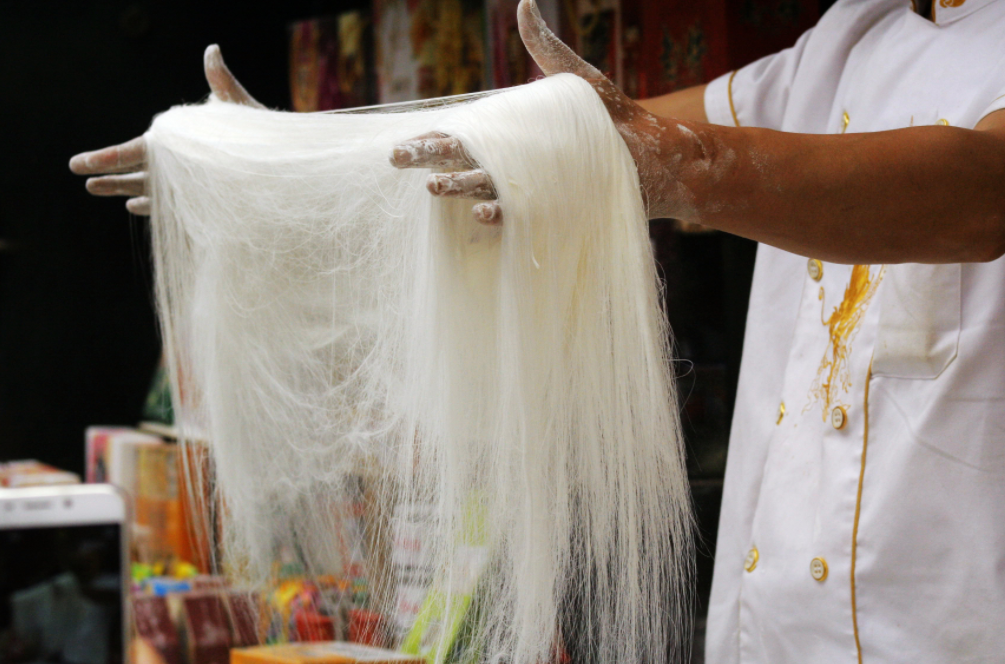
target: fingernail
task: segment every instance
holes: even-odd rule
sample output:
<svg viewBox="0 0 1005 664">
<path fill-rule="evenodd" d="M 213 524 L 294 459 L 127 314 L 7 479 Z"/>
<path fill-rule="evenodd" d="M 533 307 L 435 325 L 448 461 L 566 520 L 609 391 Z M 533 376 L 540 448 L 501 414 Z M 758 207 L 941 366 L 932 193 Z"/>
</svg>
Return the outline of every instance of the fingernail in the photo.
<svg viewBox="0 0 1005 664">
<path fill-rule="evenodd" d="M 477 222 L 489 225 L 495 225 L 499 224 L 498 213 L 500 210 L 498 204 L 490 203 L 483 203 L 473 206 L 473 213 Z"/>
<path fill-rule="evenodd" d="M 397 167 L 403 167 L 409 165 L 413 162 L 413 151 L 403 145 L 399 145 L 394 147 L 390 158 L 391 164 Z"/>
<path fill-rule="evenodd" d="M 445 191 L 451 187 L 452 183 L 451 179 L 447 175 L 439 174 L 431 174 L 427 181 L 427 190 L 434 195 L 442 195 Z"/>
<path fill-rule="evenodd" d="M 139 216 L 149 216 L 151 211 L 151 202 L 150 198 L 145 196 L 128 199 L 126 202 L 126 209 L 132 214 Z"/>
<path fill-rule="evenodd" d="M 210 67 L 218 57 L 218 48 L 215 48 L 216 45 L 210 45 L 205 48 L 204 54 L 204 67 Z"/>
</svg>

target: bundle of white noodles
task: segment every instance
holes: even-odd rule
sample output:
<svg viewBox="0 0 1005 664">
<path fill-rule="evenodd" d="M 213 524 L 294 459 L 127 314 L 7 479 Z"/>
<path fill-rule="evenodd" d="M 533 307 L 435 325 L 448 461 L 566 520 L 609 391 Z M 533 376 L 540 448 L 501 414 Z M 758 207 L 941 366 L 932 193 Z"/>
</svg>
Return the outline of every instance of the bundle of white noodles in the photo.
<svg viewBox="0 0 1005 664">
<path fill-rule="evenodd" d="M 225 509 L 225 555 L 253 577 L 266 578 L 279 551 L 291 551 L 313 573 L 344 573 L 354 552 L 367 551 L 373 606 L 390 613 L 397 589 L 386 556 L 395 514 L 428 513 L 422 535 L 438 596 L 475 598 L 468 612 L 468 660 L 534 664 L 550 661 L 564 645 L 599 662 L 663 662 L 684 647 L 691 545 L 690 514 L 665 319 L 633 160 L 595 92 L 579 77 L 560 75 L 464 104 L 399 113 L 287 114 L 216 102 L 173 109 L 157 118 L 147 134 L 158 303 L 182 432 L 210 440 L 216 481 Z M 433 130 L 459 137 L 495 181 L 506 220 L 500 228 L 473 222 L 470 202 L 433 199 L 424 188 L 428 170 L 395 170 L 387 160 L 394 144 Z M 347 513 L 360 498 L 367 507 L 363 533 L 346 527 Z M 431 650 L 442 661 L 450 649 Z"/>
</svg>

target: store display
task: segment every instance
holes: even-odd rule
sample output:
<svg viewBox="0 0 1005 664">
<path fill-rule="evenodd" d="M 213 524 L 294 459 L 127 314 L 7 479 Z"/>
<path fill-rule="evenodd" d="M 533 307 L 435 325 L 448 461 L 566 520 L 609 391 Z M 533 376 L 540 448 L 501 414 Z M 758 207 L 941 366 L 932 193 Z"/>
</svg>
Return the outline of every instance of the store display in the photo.
<svg viewBox="0 0 1005 664">
<path fill-rule="evenodd" d="M 184 460 L 178 446 L 152 434 L 125 427 L 91 426 L 85 433 L 86 475 L 89 483 L 110 483 L 125 491 L 131 500 L 134 562 L 145 564 L 170 564 L 176 562 L 204 565 L 208 555 L 199 548 L 193 537 L 194 515 L 185 502 L 189 499 L 184 486 Z"/>
<path fill-rule="evenodd" d="M 802 32 L 813 26 L 819 16 L 816 0 L 709 0 L 700 3 L 671 0 L 648 2 L 641 0 L 621 0 L 625 35 L 624 86 L 628 94 L 636 98 L 654 97 L 704 83 L 767 54 L 791 46 Z"/>
<path fill-rule="evenodd" d="M 376 103 L 376 98 L 371 17 L 365 12 L 356 10 L 329 17 L 320 17 L 297 22 L 290 26 L 290 82 L 293 111 L 310 112 L 370 105 Z"/>
<path fill-rule="evenodd" d="M 568 37 L 567 41 L 581 57 L 606 75 L 617 85 L 622 84 L 622 38 L 621 23 L 622 19 L 621 0 L 564 0 L 563 4 L 567 14 Z"/>
<path fill-rule="evenodd" d="M 110 437 L 131 431 L 131 429 L 120 427 L 93 426 L 87 428 L 85 432 L 85 477 L 87 483 L 103 483 L 108 482 L 107 451 Z"/>
<path fill-rule="evenodd" d="M 541 74 L 523 44 L 518 31 L 516 8 L 519 0 L 487 0 L 486 5 L 488 14 L 491 80 L 492 88 L 503 88 L 526 83 Z"/>
<path fill-rule="evenodd" d="M 373 6 L 375 26 L 378 99 L 383 104 L 475 92 L 486 89 L 487 79 L 485 36 L 485 8 L 481 0 L 374 0 Z"/>
</svg>

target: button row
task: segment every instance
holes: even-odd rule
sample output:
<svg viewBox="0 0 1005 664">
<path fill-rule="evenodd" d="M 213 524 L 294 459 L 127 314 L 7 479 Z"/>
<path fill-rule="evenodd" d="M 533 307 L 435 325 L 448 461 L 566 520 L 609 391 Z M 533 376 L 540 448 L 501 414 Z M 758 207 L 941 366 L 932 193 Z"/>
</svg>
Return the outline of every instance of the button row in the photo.
<svg viewBox="0 0 1005 664">
<path fill-rule="evenodd" d="M 810 566 L 811 575 L 816 581 L 821 582 L 827 578 L 828 574 L 828 567 L 824 558 L 820 557 L 816 557 L 812 559 Z"/>
<path fill-rule="evenodd" d="M 826 560 L 822 557 L 816 557 L 811 560 L 810 567 L 811 577 L 818 582 L 823 582 L 828 577 L 828 566 Z M 752 572 L 756 569 L 759 559 L 759 553 L 757 547 L 752 547 L 749 551 L 744 562 L 744 568 L 748 573 Z"/>
<path fill-rule="evenodd" d="M 847 413 L 844 407 L 840 406 L 835 406 L 831 412 L 831 423 L 834 429 L 839 430 L 843 429 L 847 423 Z"/>
<path fill-rule="evenodd" d="M 830 422 L 833 428 L 837 430 L 841 430 L 845 428 L 848 420 L 847 412 L 844 406 L 835 406 L 830 413 Z M 780 425 L 786 414 L 786 406 L 783 400 L 779 405 L 776 417 L 776 425 Z"/>
<path fill-rule="evenodd" d="M 823 265 L 821 261 L 817 259 L 809 259 L 807 265 L 808 274 L 812 280 L 819 282 L 823 276 Z"/>
</svg>

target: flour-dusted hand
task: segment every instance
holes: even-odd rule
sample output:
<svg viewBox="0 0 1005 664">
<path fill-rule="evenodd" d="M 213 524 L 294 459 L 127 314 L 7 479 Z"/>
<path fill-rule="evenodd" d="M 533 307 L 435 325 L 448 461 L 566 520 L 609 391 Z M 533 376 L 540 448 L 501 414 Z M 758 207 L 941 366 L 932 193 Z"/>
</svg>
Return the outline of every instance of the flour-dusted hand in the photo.
<svg viewBox="0 0 1005 664">
<path fill-rule="evenodd" d="M 489 176 L 468 153 L 459 139 L 437 132 L 431 132 L 406 141 L 392 149 L 391 164 L 399 168 L 439 168 L 454 172 L 431 174 L 427 181 L 427 188 L 433 195 L 491 201 L 474 205 L 473 214 L 477 220 L 488 225 L 501 223 L 501 209 L 496 201 L 497 193 Z"/>
<path fill-rule="evenodd" d="M 150 215 L 150 201 L 146 192 L 147 174 L 145 170 L 147 157 L 145 139 L 141 136 L 122 144 L 76 155 L 70 161 L 70 170 L 79 175 L 93 175 L 86 182 L 87 191 L 96 196 L 127 196 L 126 208 L 133 214 Z M 227 68 L 218 45 L 210 45 L 204 53 L 205 76 L 213 96 L 223 101 L 257 107 L 264 107 L 250 95 Z"/>
<path fill-rule="evenodd" d="M 689 193 L 679 182 L 675 172 L 687 164 L 700 168 L 702 160 L 708 160 L 706 141 L 702 140 L 700 125 L 657 117 L 633 101 L 598 70 L 578 56 L 547 27 L 534 0 L 521 0 L 517 10 L 520 34 L 528 51 L 545 75 L 569 73 L 579 76 L 591 84 L 602 100 L 634 159 L 638 170 L 641 189 L 650 217 L 693 217 Z M 483 223 L 496 224 L 503 220 L 491 178 L 468 154 L 458 139 L 442 134 L 426 134 L 394 147 L 390 163 L 399 168 L 441 168 L 452 172 L 431 174 L 426 187 L 435 195 L 490 201 L 474 205 L 474 217 Z"/>
<path fill-rule="evenodd" d="M 391 163 L 398 168 L 440 168 L 455 172 L 431 174 L 427 182 L 427 188 L 433 195 L 491 201 L 475 205 L 473 211 L 476 219 L 487 224 L 495 224 L 501 221 L 500 207 L 495 201 L 497 194 L 490 177 L 468 153 L 459 139 L 437 132 L 431 132 L 405 142 L 392 149 Z"/>
</svg>

